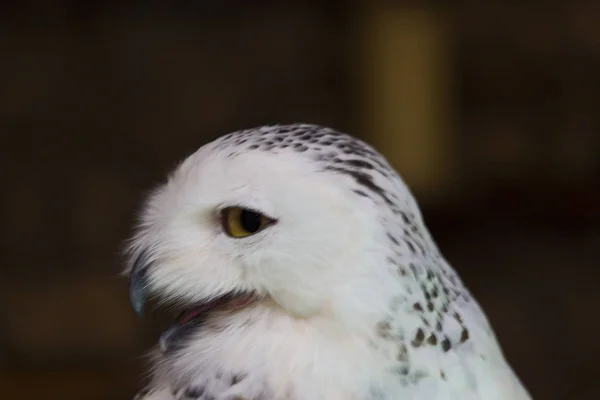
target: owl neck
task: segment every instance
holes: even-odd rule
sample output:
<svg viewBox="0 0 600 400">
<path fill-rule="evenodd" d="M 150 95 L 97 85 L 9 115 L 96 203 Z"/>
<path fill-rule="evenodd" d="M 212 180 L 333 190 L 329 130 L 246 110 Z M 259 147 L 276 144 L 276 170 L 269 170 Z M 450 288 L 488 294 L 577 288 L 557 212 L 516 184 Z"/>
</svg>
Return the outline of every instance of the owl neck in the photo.
<svg viewBox="0 0 600 400">
<path fill-rule="evenodd" d="M 323 393 L 332 393 L 330 399 L 367 399 L 371 385 L 383 372 L 381 354 L 374 347 L 370 335 L 349 331 L 339 323 L 323 318 L 302 319 L 290 315 L 268 304 L 259 304 L 238 313 L 207 321 L 180 351 L 159 354 L 156 365 L 156 381 L 172 382 L 178 387 L 212 379 L 218 370 L 225 374 L 235 374 L 266 386 L 269 391 L 283 393 L 300 384 L 308 390 L 319 387 L 319 393 L 308 393 L 293 398 L 308 399 L 321 399 Z"/>
</svg>

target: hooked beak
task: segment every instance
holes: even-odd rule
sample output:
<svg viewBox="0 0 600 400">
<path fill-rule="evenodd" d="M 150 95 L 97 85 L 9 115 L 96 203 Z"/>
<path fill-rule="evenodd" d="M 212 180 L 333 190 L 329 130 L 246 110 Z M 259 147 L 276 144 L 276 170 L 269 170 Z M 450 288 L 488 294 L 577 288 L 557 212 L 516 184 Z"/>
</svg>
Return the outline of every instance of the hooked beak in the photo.
<svg viewBox="0 0 600 400">
<path fill-rule="evenodd" d="M 148 296 L 148 292 L 147 271 L 150 263 L 146 252 L 141 252 L 134 261 L 133 266 L 130 272 L 129 281 L 129 290 L 130 302 L 134 310 L 139 317 L 142 318 L 146 301 Z"/>
<path fill-rule="evenodd" d="M 160 338 L 160 348 L 164 352 L 176 347 L 186 339 L 190 334 L 203 325 L 206 315 L 215 312 L 233 312 L 251 304 L 259 299 L 254 292 L 233 291 L 228 293 L 213 295 L 199 301 L 192 302 L 186 306 Z M 129 293 L 131 306 L 139 317 L 143 317 L 144 309 L 151 292 L 149 282 L 150 281 L 148 271 L 154 262 L 151 258 L 148 251 L 141 251 L 135 259 L 129 273 Z"/>
</svg>

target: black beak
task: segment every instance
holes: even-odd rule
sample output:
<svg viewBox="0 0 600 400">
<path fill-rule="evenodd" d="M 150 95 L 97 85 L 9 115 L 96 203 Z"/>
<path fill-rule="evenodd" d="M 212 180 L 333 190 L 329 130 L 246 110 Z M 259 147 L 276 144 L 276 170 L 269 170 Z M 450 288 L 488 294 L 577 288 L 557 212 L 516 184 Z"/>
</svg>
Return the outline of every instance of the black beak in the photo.
<svg viewBox="0 0 600 400">
<path fill-rule="evenodd" d="M 147 271 L 150 263 L 146 252 L 141 252 L 134 261 L 129 278 L 129 290 L 130 302 L 137 315 L 141 318 L 143 315 L 145 304 L 147 300 L 148 292 Z"/>
</svg>

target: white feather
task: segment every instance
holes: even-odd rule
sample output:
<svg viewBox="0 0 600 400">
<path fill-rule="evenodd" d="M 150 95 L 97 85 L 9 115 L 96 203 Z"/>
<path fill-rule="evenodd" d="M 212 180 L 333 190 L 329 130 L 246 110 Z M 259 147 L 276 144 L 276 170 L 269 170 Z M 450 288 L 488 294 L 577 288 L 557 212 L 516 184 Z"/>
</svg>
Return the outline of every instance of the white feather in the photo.
<svg viewBox="0 0 600 400">
<path fill-rule="evenodd" d="M 165 299 L 189 304 L 235 290 L 253 290 L 266 298 L 235 313 L 214 314 L 177 354 L 155 353 L 154 386 L 171 388 L 146 400 L 172 399 L 170 390 L 199 386 L 221 398 L 308 400 L 428 399 L 433 400 L 525 400 L 530 398 L 505 360 L 483 312 L 438 251 L 424 224 L 418 207 L 408 188 L 390 168 L 387 176 L 369 168 L 363 172 L 395 202 L 396 212 L 376 193 L 358 195 L 353 190 L 368 191 L 350 174 L 330 172 L 314 159 L 314 149 L 299 153 L 290 146 L 267 151 L 257 150 L 248 151 L 232 142 L 235 134 L 206 146 L 185 160 L 165 184 L 149 198 L 131 247 L 132 254 L 148 249 L 155 266 L 148 271 L 151 289 Z M 442 295 L 433 302 L 437 310 L 447 302 L 447 316 L 458 313 L 462 321 L 448 316 L 434 346 L 426 343 L 411 345 L 420 328 L 434 330 L 436 312 L 416 312 L 415 303 L 426 304 L 418 271 L 434 271 L 444 283 L 465 293 L 452 301 Z M 244 240 L 227 237 L 217 220 L 218 209 L 227 206 L 249 207 L 277 219 L 278 223 Z M 254 129 L 248 144 L 281 134 L 282 127 Z M 224 385 L 214 373 L 245 375 L 236 385 Z M 413 216 L 412 223 L 420 236 L 412 239 L 399 212 Z M 465 325 L 470 335 L 462 344 L 459 338 Z M 438 343 L 448 337 L 452 348 L 445 350 Z M 340 158 L 362 158 L 338 151 Z M 293 125 L 290 129 L 309 129 L 310 125 Z M 397 246 L 390 242 L 390 235 L 397 237 Z M 383 157 L 377 160 L 389 169 Z M 423 251 L 408 251 L 422 245 Z M 399 356 L 403 345 L 407 354 Z M 343 139 L 359 143 L 348 136 Z"/>
</svg>

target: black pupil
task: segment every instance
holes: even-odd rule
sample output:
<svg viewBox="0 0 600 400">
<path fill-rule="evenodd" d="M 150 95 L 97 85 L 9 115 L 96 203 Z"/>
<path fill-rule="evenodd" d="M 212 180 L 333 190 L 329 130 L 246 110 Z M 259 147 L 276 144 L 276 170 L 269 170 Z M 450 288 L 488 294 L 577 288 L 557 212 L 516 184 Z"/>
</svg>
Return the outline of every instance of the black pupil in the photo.
<svg viewBox="0 0 600 400">
<path fill-rule="evenodd" d="M 246 210 L 242 210 L 240 217 L 240 221 L 242 226 L 246 231 L 250 233 L 254 233 L 258 231 L 261 227 L 261 214 L 252 211 Z"/>
</svg>

